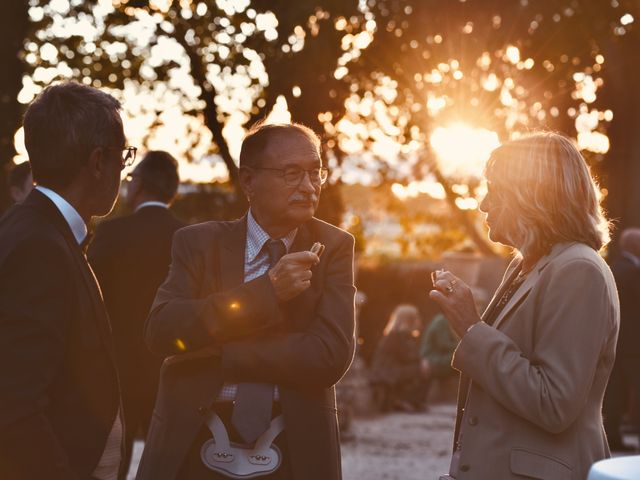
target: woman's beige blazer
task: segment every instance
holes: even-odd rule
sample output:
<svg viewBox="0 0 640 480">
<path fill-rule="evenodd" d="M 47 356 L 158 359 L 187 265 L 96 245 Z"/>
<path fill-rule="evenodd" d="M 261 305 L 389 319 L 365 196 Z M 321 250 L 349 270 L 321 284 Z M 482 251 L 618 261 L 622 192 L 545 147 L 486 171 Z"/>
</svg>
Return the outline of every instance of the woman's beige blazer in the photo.
<svg viewBox="0 0 640 480">
<path fill-rule="evenodd" d="M 557 244 L 549 254 L 540 260 L 491 326 L 483 322 L 476 324 L 462 338 L 455 352 L 452 366 L 461 372 L 456 434 L 450 475 L 457 479 L 499 480 L 528 478 L 550 480 L 584 480 L 592 463 L 610 455 L 602 424 L 601 407 L 606 386 L 614 360 L 619 323 L 619 306 L 615 282 L 608 266 L 594 250 L 581 243 Z M 507 270 L 503 282 L 482 318 L 487 318 L 505 289 L 519 260 L 514 260 Z"/>
</svg>

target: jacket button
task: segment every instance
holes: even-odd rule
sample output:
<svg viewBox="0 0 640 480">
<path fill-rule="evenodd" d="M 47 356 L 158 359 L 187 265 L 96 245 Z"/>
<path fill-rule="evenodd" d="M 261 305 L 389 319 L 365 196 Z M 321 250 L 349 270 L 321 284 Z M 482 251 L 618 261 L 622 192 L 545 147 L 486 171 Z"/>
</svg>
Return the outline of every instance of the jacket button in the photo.
<svg viewBox="0 0 640 480">
<path fill-rule="evenodd" d="M 460 466 L 460 471 L 465 472 L 469 471 L 470 470 L 470 466 L 468 464 L 464 464 Z"/>
<path fill-rule="evenodd" d="M 198 408 L 198 412 L 201 414 L 205 414 L 207 409 L 205 408 L 207 407 L 201 406 L 199 407 Z"/>
<path fill-rule="evenodd" d="M 475 416 L 471 416 L 468 421 L 469 425 L 474 426 L 476 426 L 478 423 L 478 418 Z"/>
</svg>

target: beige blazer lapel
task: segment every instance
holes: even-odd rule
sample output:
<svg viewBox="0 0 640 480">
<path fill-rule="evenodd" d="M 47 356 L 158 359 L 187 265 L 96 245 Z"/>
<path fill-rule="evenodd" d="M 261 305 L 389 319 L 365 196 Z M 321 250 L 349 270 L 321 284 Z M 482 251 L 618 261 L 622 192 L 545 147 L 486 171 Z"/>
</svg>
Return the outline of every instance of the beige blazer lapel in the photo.
<svg viewBox="0 0 640 480">
<path fill-rule="evenodd" d="M 489 319 L 492 317 L 493 313 L 506 289 L 516 275 L 516 271 L 521 260 L 519 257 L 512 260 L 506 270 L 501 283 L 494 294 L 489 304 L 481 315 L 481 320 L 492 324 L 496 321 L 489 322 Z"/>
<path fill-rule="evenodd" d="M 511 312 L 537 283 L 542 272 L 549 262 L 562 253 L 572 243 L 563 243 L 561 244 L 556 244 L 552 249 L 549 254 L 539 259 L 538 261 L 523 283 L 518 289 L 502 310 L 498 315 L 493 325 L 495 328 L 499 328 Z"/>
</svg>

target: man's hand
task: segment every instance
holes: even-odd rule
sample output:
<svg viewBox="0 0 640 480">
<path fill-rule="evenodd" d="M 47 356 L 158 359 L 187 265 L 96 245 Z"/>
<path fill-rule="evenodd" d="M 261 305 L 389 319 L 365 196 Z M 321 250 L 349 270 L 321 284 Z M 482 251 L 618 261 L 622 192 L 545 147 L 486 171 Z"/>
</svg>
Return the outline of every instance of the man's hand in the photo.
<svg viewBox="0 0 640 480">
<path fill-rule="evenodd" d="M 319 257 L 315 254 L 309 251 L 302 251 L 284 255 L 268 273 L 271 282 L 274 288 L 278 301 L 283 302 L 293 298 L 308 288 L 309 288 L 312 275 L 311 268 L 319 262 Z"/>
</svg>

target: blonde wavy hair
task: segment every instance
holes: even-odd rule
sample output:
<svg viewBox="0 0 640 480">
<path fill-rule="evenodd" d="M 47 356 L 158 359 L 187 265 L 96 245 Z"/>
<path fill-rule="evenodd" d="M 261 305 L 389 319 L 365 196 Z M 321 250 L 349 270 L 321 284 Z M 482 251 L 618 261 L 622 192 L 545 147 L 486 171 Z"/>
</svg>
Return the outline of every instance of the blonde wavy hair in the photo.
<svg viewBox="0 0 640 480">
<path fill-rule="evenodd" d="M 392 332 L 412 332 L 421 328 L 421 319 L 419 311 L 414 305 L 408 304 L 400 304 L 394 309 L 386 326 L 382 334 L 385 336 Z"/>
<path fill-rule="evenodd" d="M 571 140 L 557 133 L 545 132 L 530 135 L 505 143 L 493 151 L 487 164 L 485 174 L 508 214 L 515 231 L 510 235 L 518 239 L 513 244 L 522 255 L 540 256 L 547 253 L 555 243 L 576 241 L 583 243 L 598 251 L 610 241 L 610 224 L 602 211 L 600 190 L 584 159 Z"/>
</svg>

